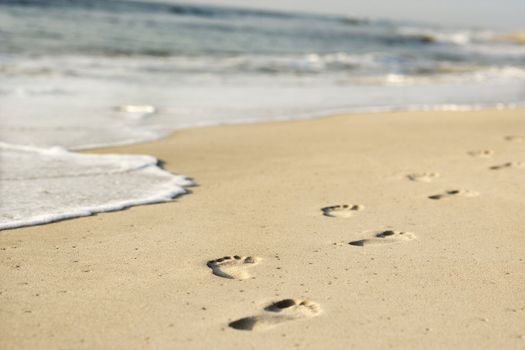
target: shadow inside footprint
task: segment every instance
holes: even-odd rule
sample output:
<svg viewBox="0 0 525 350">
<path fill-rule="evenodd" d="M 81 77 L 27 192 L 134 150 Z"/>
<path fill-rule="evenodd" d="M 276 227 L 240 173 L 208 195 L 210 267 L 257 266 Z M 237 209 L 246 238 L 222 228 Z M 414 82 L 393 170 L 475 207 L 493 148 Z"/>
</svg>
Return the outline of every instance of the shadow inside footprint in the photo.
<svg viewBox="0 0 525 350">
<path fill-rule="evenodd" d="M 278 312 L 282 310 L 296 305 L 296 301 L 293 299 L 283 299 L 283 300 L 276 302 L 273 303 L 263 309 L 266 311 Z"/>
<path fill-rule="evenodd" d="M 309 318 L 316 316 L 320 313 L 320 309 L 317 303 L 305 300 L 301 301 L 293 299 L 283 299 L 283 300 L 275 302 L 265 307 L 263 313 L 255 316 L 245 317 L 229 323 L 229 327 L 239 330 L 245 330 L 249 331 L 254 330 L 265 330 L 276 326 L 285 322 Z"/>
<path fill-rule="evenodd" d="M 239 330 L 253 330 L 257 322 L 257 318 L 255 317 L 246 317 L 229 323 L 229 327 Z"/>
<path fill-rule="evenodd" d="M 407 177 L 409 180 L 417 182 L 430 182 L 439 177 L 440 175 L 439 173 L 433 172 L 426 172 L 424 173 L 416 173 L 408 174 Z"/>
<path fill-rule="evenodd" d="M 509 162 L 498 165 L 492 166 L 489 168 L 492 170 L 497 170 L 509 168 L 523 168 L 525 167 L 525 163 L 519 162 L 515 162 L 515 161 L 513 162 Z"/>
<path fill-rule="evenodd" d="M 349 242 L 350 245 L 362 247 L 368 245 L 376 245 L 394 243 L 409 241 L 415 239 L 415 235 L 413 233 L 400 231 L 386 230 L 376 234 L 371 238 L 358 240 Z"/>
<path fill-rule="evenodd" d="M 523 135 L 507 135 L 509 136 L 505 136 L 505 140 L 507 141 L 520 143 L 525 141 L 525 136 Z"/>
<path fill-rule="evenodd" d="M 346 217 L 344 218 L 350 217 L 356 212 L 364 209 L 364 205 L 350 205 L 345 204 L 341 205 L 336 205 L 322 208 L 321 211 L 322 211 L 324 216 L 333 217 Z"/>
<path fill-rule="evenodd" d="M 485 149 L 483 150 L 473 150 L 468 152 L 469 155 L 473 157 L 488 158 L 493 156 L 494 155 L 494 151 L 493 150 Z"/>
<path fill-rule="evenodd" d="M 440 194 L 439 194 L 428 196 L 429 199 L 438 200 L 457 196 L 466 197 L 475 197 L 479 195 L 480 194 L 474 191 L 464 190 L 449 190 L 445 192 Z"/>
<path fill-rule="evenodd" d="M 212 269 L 212 273 L 217 276 L 226 278 L 231 279 L 237 279 L 241 280 L 250 278 L 251 276 L 247 271 L 250 266 L 257 264 L 260 260 L 259 258 L 250 256 L 246 257 L 236 256 L 227 256 L 215 260 L 211 260 L 207 262 L 207 266 Z"/>
</svg>

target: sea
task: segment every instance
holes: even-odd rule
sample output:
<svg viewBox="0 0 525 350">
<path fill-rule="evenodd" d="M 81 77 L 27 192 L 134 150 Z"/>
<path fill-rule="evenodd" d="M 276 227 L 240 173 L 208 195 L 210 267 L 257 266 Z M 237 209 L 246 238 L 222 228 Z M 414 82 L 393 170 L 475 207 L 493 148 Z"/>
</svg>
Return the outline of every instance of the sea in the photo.
<svg viewBox="0 0 525 350">
<path fill-rule="evenodd" d="M 525 104 L 525 44 L 512 34 L 488 28 L 456 27 L 388 19 L 259 10 L 174 3 L 107 0 L 0 0 L 0 229 L 42 224 L 142 204 L 170 201 L 199 180 L 165 171 L 156 158 L 146 155 L 96 155 L 78 151 L 100 147 L 138 143 L 161 138 L 179 129 L 214 125 L 310 118 L 341 113 L 411 110 L 442 110 L 459 111 L 486 108 L 516 108 Z"/>
</svg>

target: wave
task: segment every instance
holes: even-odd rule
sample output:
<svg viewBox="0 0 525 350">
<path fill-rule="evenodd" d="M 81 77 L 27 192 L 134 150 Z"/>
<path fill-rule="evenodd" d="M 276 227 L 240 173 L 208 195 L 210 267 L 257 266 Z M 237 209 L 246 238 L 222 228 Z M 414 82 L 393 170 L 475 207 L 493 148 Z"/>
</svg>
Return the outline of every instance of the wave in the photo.
<svg viewBox="0 0 525 350">
<path fill-rule="evenodd" d="M 496 37 L 496 40 L 503 42 L 505 42 L 520 45 L 525 45 L 525 32 L 514 32 L 516 33 L 511 33 L 500 35 Z"/>
<path fill-rule="evenodd" d="M 511 48 L 486 45 L 465 47 L 455 54 L 436 52 L 426 57 L 415 57 L 392 53 L 374 53 L 352 54 L 344 52 L 295 54 L 289 55 L 252 55 L 210 56 L 179 56 L 163 57 L 137 56 L 99 57 L 95 56 L 21 57 L 5 61 L 0 60 L 0 73 L 5 77 L 38 77 L 105 78 L 139 79 L 146 76 L 156 76 L 163 79 L 192 75 L 213 77 L 257 74 L 265 76 L 286 75 L 304 75 L 329 76 L 338 73 L 353 75 L 357 78 L 394 74 L 400 74 L 414 77 L 425 75 L 429 76 L 459 74 L 467 72 L 482 72 L 504 69 L 506 74 L 512 70 L 517 73 L 525 68 L 522 61 L 525 57 L 525 48 L 515 47 Z M 0 87 L 0 94 L 40 95 L 51 94 L 71 94 L 67 89 L 60 87 Z M 470 58 L 474 53 L 483 57 L 476 61 Z"/>
<path fill-rule="evenodd" d="M 128 11 L 160 13 L 165 13 L 180 16 L 202 17 L 209 18 L 253 17 L 288 18 L 299 17 L 316 18 L 322 18 L 327 16 L 318 15 L 303 13 L 297 13 L 277 11 L 239 8 L 235 7 L 225 7 L 206 5 L 200 5 L 176 3 L 148 1 L 137 1 L 133 0 L 129 1 L 121 0 L 116 1 L 98 0 L 0 0 L 0 5 L 31 7 L 50 8 L 60 9 L 75 8 L 94 10 L 112 11 L 116 10 L 123 11 Z"/>
<path fill-rule="evenodd" d="M 396 31 L 399 36 L 407 38 L 413 38 L 425 43 L 445 43 L 457 45 L 463 45 L 475 43 L 485 43 L 494 40 L 496 34 L 492 31 L 482 30 L 472 31 L 474 30 L 450 30 L 419 27 L 400 26 Z"/>
<path fill-rule="evenodd" d="M 342 23 L 346 25 L 355 26 L 367 25 L 372 23 L 372 20 L 368 18 L 361 17 L 357 17 L 345 16 L 347 17 L 342 17 L 338 20 Z"/>
<path fill-rule="evenodd" d="M 0 143 L 3 164 L 0 179 L 6 186 L 2 186 L 2 200 L 0 204 L 0 230 L 47 223 L 77 217 L 91 215 L 95 213 L 119 210 L 132 206 L 170 201 L 174 198 L 187 192 L 186 188 L 194 184 L 187 177 L 172 174 L 160 168 L 157 159 L 149 156 L 77 154 L 58 147 L 46 149 Z M 19 189 L 24 189 L 22 194 Z"/>
</svg>

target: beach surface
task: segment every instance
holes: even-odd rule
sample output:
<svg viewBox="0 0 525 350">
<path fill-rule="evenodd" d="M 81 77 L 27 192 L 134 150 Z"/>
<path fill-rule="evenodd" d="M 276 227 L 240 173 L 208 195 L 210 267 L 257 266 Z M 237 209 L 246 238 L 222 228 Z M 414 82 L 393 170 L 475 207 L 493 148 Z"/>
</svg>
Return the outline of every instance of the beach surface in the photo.
<svg viewBox="0 0 525 350">
<path fill-rule="evenodd" d="M 525 113 L 524 109 L 495 111 L 451 112 L 407 112 L 345 115 L 311 120 L 201 128 L 178 131 L 164 140 L 130 146 L 96 150 L 91 153 L 148 154 L 162 160 L 165 169 L 192 177 L 197 186 L 173 202 L 139 207 L 44 225 L 0 232 L 0 349 L 351 349 L 525 349 Z"/>
</svg>

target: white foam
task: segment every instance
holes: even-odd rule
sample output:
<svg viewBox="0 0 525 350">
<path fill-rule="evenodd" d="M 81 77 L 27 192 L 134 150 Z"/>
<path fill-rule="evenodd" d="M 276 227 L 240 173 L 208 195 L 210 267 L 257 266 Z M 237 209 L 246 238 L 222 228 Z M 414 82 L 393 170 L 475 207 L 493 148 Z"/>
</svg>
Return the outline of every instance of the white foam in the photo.
<svg viewBox="0 0 525 350">
<path fill-rule="evenodd" d="M 155 113 L 155 106 L 145 105 L 124 105 L 116 108 L 119 111 L 127 114 L 129 117 L 137 119 L 143 118 Z"/>
<path fill-rule="evenodd" d="M 465 45 L 471 43 L 484 42 L 494 40 L 496 34 L 494 32 L 483 30 L 462 30 L 441 28 L 439 29 L 427 27 L 418 27 L 402 26 L 397 29 L 397 31 L 400 35 L 410 37 L 417 37 L 424 36 L 432 40 L 439 42 L 450 43 L 458 45 Z"/>
<path fill-rule="evenodd" d="M 155 203 L 170 201 L 177 196 L 186 193 L 186 187 L 193 183 L 185 177 L 172 174 L 158 167 L 156 158 L 148 156 L 122 155 L 95 155 L 74 153 L 58 147 L 47 149 L 0 144 L 0 149 L 2 160 L 2 170 L 0 174 L 2 185 L 2 200 L 0 204 L 0 229 L 8 229 L 17 227 L 41 224 L 76 217 L 91 215 L 95 213 L 119 210 L 135 205 Z"/>
</svg>

